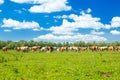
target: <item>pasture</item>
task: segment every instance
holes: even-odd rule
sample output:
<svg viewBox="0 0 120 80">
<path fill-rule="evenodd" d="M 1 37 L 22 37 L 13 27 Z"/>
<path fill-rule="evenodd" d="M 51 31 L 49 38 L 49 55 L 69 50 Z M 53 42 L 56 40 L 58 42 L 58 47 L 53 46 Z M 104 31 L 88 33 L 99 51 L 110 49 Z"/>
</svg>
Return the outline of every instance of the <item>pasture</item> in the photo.
<svg viewBox="0 0 120 80">
<path fill-rule="evenodd" d="M 0 80 L 120 80 L 120 52 L 118 51 L 98 51 L 100 52 L 94 51 L 95 52 L 90 51 L 72 52 L 73 51 L 63 52 L 51 52 L 53 53 L 39 52 L 19 52 L 11 50 L 10 52 L 10 50 L 6 52 L 0 51 Z"/>
</svg>

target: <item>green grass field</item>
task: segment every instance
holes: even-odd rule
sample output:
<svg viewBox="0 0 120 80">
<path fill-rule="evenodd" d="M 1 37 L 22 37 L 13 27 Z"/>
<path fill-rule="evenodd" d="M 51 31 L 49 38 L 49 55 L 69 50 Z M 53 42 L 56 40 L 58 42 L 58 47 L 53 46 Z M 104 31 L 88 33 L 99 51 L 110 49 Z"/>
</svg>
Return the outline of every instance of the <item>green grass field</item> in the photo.
<svg viewBox="0 0 120 80">
<path fill-rule="evenodd" d="M 73 52 L 55 52 L 49 53 L 41 52 L 31 52 L 25 53 L 14 51 L 10 51 L 3 53 L 5 52 L 0 51 L 0 80 L 120 80 L 120 52 L 114 51 L 93 52 L 91 51 Z"/>
</svg>

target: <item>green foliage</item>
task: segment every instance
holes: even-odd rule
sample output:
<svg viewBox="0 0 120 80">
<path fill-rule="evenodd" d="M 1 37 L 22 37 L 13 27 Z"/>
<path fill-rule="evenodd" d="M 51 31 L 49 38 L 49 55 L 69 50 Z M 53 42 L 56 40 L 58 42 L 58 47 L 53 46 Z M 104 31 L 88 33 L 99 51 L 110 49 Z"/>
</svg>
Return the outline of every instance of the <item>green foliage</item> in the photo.
<svg viewBox="0 0 120 80">
<path fill-rule="evenodd" d="M 5 53 L 1 51 L 0 52 L 0 80 L 120 80 L 120 52 L 118 51 L 104 51 L 94 52 L 90 51 L 74 52 L 54 52 L 50 53 L 42 52 L 28 52 L 30 53 L 19 52 L 10 50 Z"/>
<path fill-rule="evenodd" d="M 14 49 L 15 47 L 22 46 L 27 46 L 31 47 L 32 46 L 54 46 L 58 47 L 65 46 L 77 46 L 81 47 L 79 46 L 85 47 L 86 45 L 86 47 L 94 45 L 99 46 L 120 46 L 120 42 L 117 41 L 108 43 L 106 42 L 94 42 L 96 41 L 92 42 L 86 42 L 82 41 L 72 42 L 74 43 L 70 42 L 63 42 L 59 43 L 61 42 L 57 43 L 50 42 L 38 41 L 38 42 L 33 40 L 27 41 L 21 40 L 17 42 L 11 41 L 0 41 L 0 49 L 2 49 L 2 47 L 6 46 L 10 49 Z"/>
</svg>

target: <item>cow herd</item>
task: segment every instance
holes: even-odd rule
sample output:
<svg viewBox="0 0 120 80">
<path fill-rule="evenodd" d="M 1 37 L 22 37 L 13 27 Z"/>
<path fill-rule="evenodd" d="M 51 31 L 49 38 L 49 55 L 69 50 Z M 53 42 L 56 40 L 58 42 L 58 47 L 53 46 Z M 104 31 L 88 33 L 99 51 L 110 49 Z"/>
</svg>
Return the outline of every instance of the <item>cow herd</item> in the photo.
<svg viewBox="0 0 120 80">
<path fill-rule="evenodd" d="M 94 51 L 106 51 L 104 50 L 108 51 L 106 50 L 113 51 L 120 51 L 120 46 L 108 46 L 110 47 L 106 46 L 101 46 L 103 47 L 95 46 L 83 47 L 69 46 L 71 47 L 62 46 L 64 47 L 59 47 L 45 46 L 44 47 L 38 46 L 34 46 L 30 47 L 26 46 L 21 46 L 23 47 L 16 47 L 13 49 L 19 52 L 26 52 L 30 51 L 35 52 L 35 51 L 44 52 L 51 52 L 56 51 L 60 52 L 67 51 L 76 51 L 74 52 L 83 51 L 89 50 Z M 5 51 L 10 50 L 6 47 L 3 47 L 2 50 L 3 52 L 7 52 Z"/>
</svg>

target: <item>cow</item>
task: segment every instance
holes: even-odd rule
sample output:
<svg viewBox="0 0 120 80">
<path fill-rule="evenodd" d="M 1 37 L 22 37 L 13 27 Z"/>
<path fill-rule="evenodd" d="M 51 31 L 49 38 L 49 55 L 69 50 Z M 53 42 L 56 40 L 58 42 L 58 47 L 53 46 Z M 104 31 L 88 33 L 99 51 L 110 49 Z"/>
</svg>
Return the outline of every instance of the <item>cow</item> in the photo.
<svg viewBox="0 0 120 80">
<path fill-rule="evenodd" d="M 38 50 L 42 47 L 38 46 L 32 46 L 31 49 L 33 52 Z"/>
<path fill-rule="evenodd" d="M 28 52 L 29 47 L 28 46 L 24 46 L 19 48 L 21 49 L 20 50 L 23 52 Z"/>
<path fill-rule="evenodd" d="M 42 52 L 51 52 L 55 49 L 51 46 L 46 46 L 44 47 L 43 47 L 39 50 Z"/>
<path fill-rule="evenodd" d="M 53 52 L 54 48 L 51 46 L 47 46 L 47 52 Z"/>
<path fill-rule="evenodd" d="M 116 49 L 112 46 L 110 46 L 109 45 L 108 50 L 114 51 Z"/>
<path fill-rule="evenodd" d="M 15 48 L 17 51 L 28 52 L 29 47 L 27 46 L 23 46 L 21 47 L 17 47 Z"/>
<path fill-rule="evenodd" d="M 120 46 L 115 46 L 115 50 L 120 51 Z"/>
<path fill-rule="evenodd" d="M 98 47 L 98 50 L 101 51 L 108 50 L 108 47 L 106 46 L 102 46 L 104 47 Z"/>
<path fill-rule="evenodd" d="M 87 49 L 87 47 L 80 47 L 81 52 L 82 51 L 86 51 Z"/>
<path fill-rule="evenodd" d="M 3 47 L 2 50 L 4 52 L 8 51 L 7 50 L 7 47 Z"/>
<path fill-rule="evenodd" d="M 80 50 L 79 47 L 73 46 L 71 47 L 69 47 L 70 52 L 71 51 L 74 51 L 78 52 Z"/>
<path fill-rule="evenodd" d="M 58 51 L 62 51 L 61 52 L 69 50 L 68 49 L 68 47 L 67 47 L 63 46 L 65 47 L 60 47 L 56 50 Z"/>
<path fill-rule="evenodd" d="M 18 51 L 19 52 L 21 50 L 20 47 L 15 47 L 14 49 Z"/>
<path fill-rule="evenodd" d="M 47 51 L 47 47 L 43 47 L 39 50 L 42 52 L 43 52 Z"/>
<path fill-rule="evenodd" d="M 90 45 L 89 50 L 96 51 L 98 50 L 98 46 L 91 46 Z"/>
</svg>

